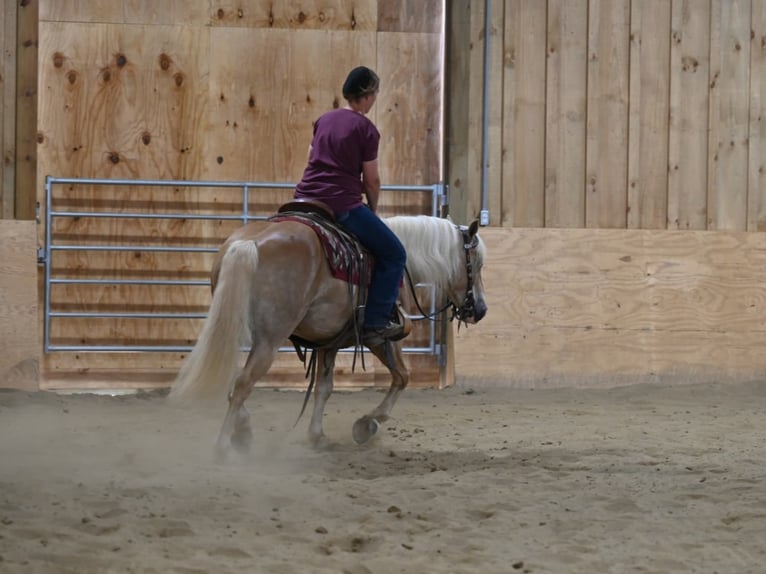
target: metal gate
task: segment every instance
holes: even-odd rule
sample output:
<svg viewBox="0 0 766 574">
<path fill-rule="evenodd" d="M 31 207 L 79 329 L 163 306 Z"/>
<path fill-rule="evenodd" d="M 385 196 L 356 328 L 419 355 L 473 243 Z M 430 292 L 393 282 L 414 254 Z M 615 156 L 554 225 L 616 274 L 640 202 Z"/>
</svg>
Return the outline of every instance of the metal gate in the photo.
<svg viewBox="0 0 766 574">
<path fill-rule="evenodd" d="M 121 251 L 167 253 L 177 252 L 192 253 L 215 253 L 219 248 L 200 245 L 89 245 L 53 238 L 53 223 L 58 218 L 110 218 L 158 220 L 234 220 L 245 224 L 252 221 L 268 219 L 268 215 L 253 215 L 250 205 L 251 193 L 260 190 L 293 189 L 295 184 L 270 182 L 228 182 L 208 181 L 63 178 L 48 176 L 45 183 L 45 243 L 38 253 L 38 260 L 44 267 L 44 317 L 43 344 L 45 353 L 86 351 L 91 352 L 186 352 L 192 349 L 192 345 L 57 345 L 51 343 L 51 322 L 77 318 L 97 320 L 108 319 L 204 319 L 207 313 L 119 312 L 96 312 L 73 309 L 77 302 L 67 302 L 67 310 L 52 309 L 51 290 L 54 285 L 88 285 L 201 286 L 209 286 L 209 280 L 162 279 L 149 277 L 138 279 L 102 278 L 93 279 L 64 277 L 54 271 L 53 261 L 56 253 L 79 251 L 117 252 Z M 240 194 L 241 212 L 231 214 L 157 213 L 146 211 L 55 210 L 56 188 L 63 185 L 72 186 L 114 186 L 118 189 L 141 186 L 221 189 Z M 441 206 L 445 204 L 444 185 L 437 184 L 425 186 L 382 186 L 384 190 L 426 193 L 431 195 L 431 215 L 437 216 Z M 429 344 L 421 346 L 404 348 L 403 352 L 436 355 L 442 362 L 445 356 L 436 336 L 436 323 L 430 322 Z M 430 312 L 434 312 L 436 299 L 432 291 Z M 280 347 L 280 352 L 294 352 L 293 347 Z M 413 314 L 415 321 L 423 316 Z"/>
</svg>

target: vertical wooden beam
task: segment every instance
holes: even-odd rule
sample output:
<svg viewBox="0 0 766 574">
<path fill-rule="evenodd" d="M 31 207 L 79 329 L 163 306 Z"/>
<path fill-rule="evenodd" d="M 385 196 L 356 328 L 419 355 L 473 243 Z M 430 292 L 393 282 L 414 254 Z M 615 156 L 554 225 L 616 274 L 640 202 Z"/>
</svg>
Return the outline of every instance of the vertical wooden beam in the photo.
<svg viewBox="0 0 766 574">
<path fill-rule="evenodd" d="M 748 173 L 748 231 L 766 231 L 766 116 L 766 56 L 766 0 L 752 0 L 752 21 L 750 77 L 750 99 Z"/>
<path fill-rule="evenodd" d="M 550 0 L 548 4 L 547 42 L 545 178 L 545 227 L 582 228 L 585 222 L 585 162 L 586 116 L 588 0 Z"/>
<path fill-rule="evenodd" d="M 445 42 L 445 133 L 444 164 L 445 178 L 449 188 L 449 204 L 446 212 L 456 221 L 465 221 L 470 187 L 468 171 L 470 87 L 469 82 L 472 47 L 471 38 L 472 2 L 468 0 L 456 0 L 446 3 L 445 26 L 446 35 Z"/>
<path fill-rule="evenodd" d="M 17 84 L 16 88 L 17 100 L 16 145 L 16 177 L 15 218 L 20 219 L 34 219 L 37 199 L 36 169 L 37 159 L 37 114 L 38 32 L 39 0 L 22 0 L 19 4 L 17 34 Z"/>
<path fill-rule="evenodd" d="M 2 107 L 0 115 L 0 218 L 9 219 L 14 219 L 15 189 L 16 85 L 16 44 L 17 4 L 16 0 L 4 0 L 3 12 L 0 17 L 0 100 Z"/>
<path fill-rule="evenodd" d="M 633 2 L 631 7 L 630 102 L 628 175 L 628 228 L 641 229 L 665 229 L 667 225 L 668 147 L 668 124 L 670 85 L 670 34 L 671 0 L 645 0 L 640 2 Z"/>
<path fill-rule="evenodd" d="M 710 119 L 708 161 L 708 229 L 719 230 L 745 230 L 747 223 L 748 144 L 749 102 L 750 28 L 751 9 L 750 0 L 713 0 L 711 15 L 711 40 L 710 44 L 711 62 Z"/>
<path fill-rule="evenodd" d="M 630 0 L 590 0 L 589 21 L 588 109 L 586 162 L 587 172 L 586 225 L 591 228 L 625 228 L 627 224 L 628 104 L 629 70 L 629 34 Z"/>
<path fill-rule="evenodd" d="M 671 67 L 669 142 L 668 229 L 701 230 L 706 228 L 707 210 L 707 171 L 708 147 L 707 132 L 708 128 L 710 9 L 710 0 L 673 0 L 671 19 Z"/>
<path fill-rule="evenodd" d="M 546 74 L 547 3 L 527 0 L 512 0 L 508 3 L 505 21 L 505 44 L 503 133 L 505 137 L 503 167 L 503 221 L 505 225 L 519 227 L 542 227 L 545 223 L 545 188 Z"/>
</svg>

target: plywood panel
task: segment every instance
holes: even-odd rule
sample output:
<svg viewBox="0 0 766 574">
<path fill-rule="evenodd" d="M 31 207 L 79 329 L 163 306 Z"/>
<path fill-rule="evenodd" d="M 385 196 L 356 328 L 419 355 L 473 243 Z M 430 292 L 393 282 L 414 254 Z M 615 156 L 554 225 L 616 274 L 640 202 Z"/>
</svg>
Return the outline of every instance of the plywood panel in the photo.
<svg viewBox="0 0 766 574">
<path fill-rule="evenodd" d="M 763 231 L 766 227 L 766 0 L 752 0 L 752 22 L 753 32 L 751 40 L 750 89 L 749 134 L 748 207 L 748 231 Z"/>
<path fill-rule="evenodd" d="M 698 230 L 707 228 L 707 189 L 709 76 L 710 6 L 708 2 L 697 2 L 693 0 L 677 0 L 672 3 L 671 69 L 669 139 L 668 224 L 668 229 L 681 229 Z"/>
<path fill-rule="evenodd" d="M 544 176 L 545 170 L 545 154 L 546 38 L 547 20 L 545 3 L 514 0 L 509 3 L 505 18 L 505 34 L 504 101 L 503 132 L 506 139 L 503 163 L 503 221 L 508 225 L 527 227 L 544 226 L 545 192 Z"/>
<path fill-rule="evenodd" d="M 436 34 L 409 34 L 380 32 L 377 36 L 377 71 L 381 79 L 381 90 L 374 109 L 381 136 L 379 165 L 383 182 L 401 185 L 408 184 L 429 185 L 441 181 L 441 57 L 441 37 Z"/>
<path fill-rule="evenodd" d="M 668 148 L 670 80 L 670 42 L 671 0 L 650 0 L 631 4 L 630 97 L 628 187 L 628 227 L 640 229 L 665 229 L 667 225 Z"/>
<path fill-rule="evenodd" d="M 205 156 L 208 89 L 206 82 L 208 65 L 208 31 L 179 27 L 120 26 L 99 24 L 44 24 L 40 26 L 44 36 L 41 45 L 41 81 L 46 97 L 42 99 L 40 112 L 41 140 L 40 152 L 44 173 L 67 176 L 130 178 L 200 179 Z"/>
<path fill-rule="evenodd" d="M 588 107 L 586 164 L 587 170 L 586 223 L 587 227 L 606 228 L 626 228 L 627 204 L 628 115 L 629 75 L 629 36 L 630 0 L 590 0 L 589 8 Z"/>
<path fill-rule="evenodd" d="M 0 349 L 0 387 L 22 388 L 28 390 L 38 390 L 40 344 L 38 326 L 36 246 L 36 224 L 32 221 L 22 221 L 0 220 Z"/>
<path fill-rule="evenodd" d="M 211 24 L 215 26 L 253 28 L 287 28 L 297 30 L 319 29 L 357 31 L 375 31 L 377 27 L 377 0 L 283 0 L 279 2 L 268 0 L 210 0 L 210 10 L 212 17 Z"/>
<path fill-rule="evenodd" d="M 710 140 L 708 154 L 708 229 L 745 230 L 747 222 L 747 203 L 750 81 L 749 75 L 750 53 L 750 33 L 751 5 L 749 0 L 713 0 L 711 10 L 713 35 L 711 39 Z"/>
<path fill-rule="evenodd" d="M 710 377 L 747 378 L 766 373 L 766 359 L 761 351 L 766 338 L 766 299 L 760 287 L 766 280 L 766 240 L 761 234 L 733 233 L 596 230 L 484 229 L 483 236 L 488 247 L 488 258 L 483 273 L 489 307 L 488 316 L 478 325 L 456 335 L 456 378 L 498 379 L 531 386 L 609 385 L 660 380 L 697 381 Z"/>
<path fill-rule="evenodd" d="M 377 4 L 378 16 L 377 14 L 378 31 L 426 33 L 441 34 L 443 17 L 441 0 L 388 0 L 382 1 L 378 0 Z"/>
<path fill-rule="evenodd" d="M 545 178 L 545 227 L 583 227 L 585 223 L 585 169 L 587 57 L 588 0 L 550 0 L 548 4 L 547 46 Z"/>
<path fill-rule="evenodd" d="M 341 91 L 342 84 L 349 70 L 358 65 L 375 66 L 375 34 L 362 33 L 276 30 L 212 29 L 211 58 L 220 64 L 210 71 L 211 110 L 208 136 L 215 144 L 205 163 L 205 179 L 294 182 L 299 180 L 305 167 L 312 131 L 312 122 L 322 113 L 344 104 Z M 242 52 L 257 54 L 259 71 L 240 65 Z M 332 73 L 327 72 L 326 61 L 333 59 Z M 374 109 L 371 119 L 375 121 L 378 110 Z M 278 75 L 273 70 L 283 70 Z"/>
</svg>

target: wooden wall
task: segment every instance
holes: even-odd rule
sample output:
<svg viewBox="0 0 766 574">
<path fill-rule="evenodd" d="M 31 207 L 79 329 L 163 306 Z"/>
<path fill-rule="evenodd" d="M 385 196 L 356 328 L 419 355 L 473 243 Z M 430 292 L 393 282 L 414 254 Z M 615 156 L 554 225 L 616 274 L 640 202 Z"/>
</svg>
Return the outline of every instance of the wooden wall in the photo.
<svg viewBox="0 0 766 574">
<path fill-rule="evenodd" d="M 0 218 L 11 219 L 35 219 L 36 187 L 36 152 L 37 138 L 36 127 L 37 81 L 37 1 L 2 0 L 0 16 Z"/>
<path fill-rule="evenodd" d="M 441 1 L 353 1 L 179 0 L 158 2 L 110 0 L 40 0 L 38 189 L 46 175 L 74 177 L 296 182 L 302 176 L 315 117 L 343 103 L 341 85 L 351 67 L 364 64 L 376 69 L 383 83 L 371 117 L 381 131 L 381 174 L 385 184 L 434 184 L 441 179 L 441 86 L 442 54 Z M 229 214 L 240 210 L 239 192 L 217 189 L 68 186 L 56 190 L 56 208 Z M 54 242 L 136 245 L 218 245 L 238 222 L 111 220 L 82 217 L 57 219 L 53 229 Z M 114 354 L 52 353 L 44 357 L 43 372 L 48 386 L 103 386 L 106 380 L 151 387 L 171 380 L 183 357 L 177 353 Z M 141 253 L 137 250 L 116 255 L 90 252 L 55 253 L 53 272 L 67 278 L 154 278 L 199 279 L 209 276 L 210 255 Z M 206 312 L 210 297 L 207 287 L 163 288 L 140 286 L 54 286 L 51 300 L 55 310 Z M 67 319 L 53 321 L 50 336 L 53 344 L 187 344 L 195 340 L 200 321 Z M 383 194 L 382 208 L 385 213 L 430 212 L 431 196 L 393 192 Z M 269 214 L 292 193 L 288 190 L 253 191 L 252 213 Z M 296 358 L 287 357 L 272 369 L 271 381 L 304 385 Z M 435 361 L 411 358 L 417 380 L 434 383 Z M 377 384 L 383 375 L 377 369 L 353 377 L 357 384 Z M 340 379 L 349 371 L 343 358 Z"/>
<path fill-rule="evenodd" d="M 766 372 L 766 292 L 766 236 L 751 232 L 654 230 L 503 228 L 485 228 L 482 233 L 490 255 L 482 272 L 490 310 L 482 323 L 459 331 L 455 343 L 456 380 L 465 385 L 498 385 L 531 388 L 562 387 L 608 387 L 639 383 L 731 382 L 763 379 Z"/>
<path fill-rule="evenodd" d="M 461 221 L 478 214 L 482 205 L 482 98 L 484 94 L 483 57 L 486 37 L 489 41 L 487 195 L 486 204 L 492 226 L 514 227 L 759 231 L 766 228 L 766 128 L 763 120 L 766 103 L 766 0 L 490 0 L 490 28 L 485 32 L 484 1 L 457 0 L 449 4 L 450 51 L 447 94 L 450 102 L 449 155 L 450 212 Z"/>
<path fill-rule="evenodd" d="M 36 224 L 32 221 L 0 220 L 0 350 L 0 387 L 18 388 L 28 390 L 37 390 L 39 379 L 40 333 L 38 319 L 36 248 Z"/>
</svg>

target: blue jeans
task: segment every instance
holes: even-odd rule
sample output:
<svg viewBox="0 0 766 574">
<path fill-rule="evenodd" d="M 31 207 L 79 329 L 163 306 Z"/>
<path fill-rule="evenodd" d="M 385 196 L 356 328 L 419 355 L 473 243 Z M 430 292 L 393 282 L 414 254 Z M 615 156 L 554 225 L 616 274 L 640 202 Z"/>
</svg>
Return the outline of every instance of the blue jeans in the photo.
<svg viewBox="0 0 766 574">
<path fill-rule="evenodd" d="M 366 329 L 383 327 L 389 322 L 395 305 L 406 262 L 406 251 L 398 238 L 373 211 L 364 205 L 335 216 L 339 224 L 357 237 L 361 244 L 371 252 L 375 259 L 374 266 L 365 309 L 364 325 Z"/>
</svg>

